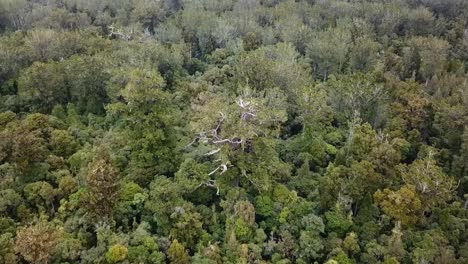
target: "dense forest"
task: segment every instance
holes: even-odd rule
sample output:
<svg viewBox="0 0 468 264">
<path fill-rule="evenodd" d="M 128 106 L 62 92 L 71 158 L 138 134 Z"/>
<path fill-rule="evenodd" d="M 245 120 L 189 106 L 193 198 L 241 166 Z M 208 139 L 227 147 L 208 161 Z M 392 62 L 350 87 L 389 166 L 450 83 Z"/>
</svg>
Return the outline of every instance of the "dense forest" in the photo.
<svg viewBox="0 0 468 264">
<path fill-rule="evenodd" d="M 132 263 L 217 264 L 225 263 L 288 264 L 296 263 L 357 264 L 462 264 L 468 262 L 468 0 L 0 0 L 0 263 L 85 263 Z"/>
</svg>

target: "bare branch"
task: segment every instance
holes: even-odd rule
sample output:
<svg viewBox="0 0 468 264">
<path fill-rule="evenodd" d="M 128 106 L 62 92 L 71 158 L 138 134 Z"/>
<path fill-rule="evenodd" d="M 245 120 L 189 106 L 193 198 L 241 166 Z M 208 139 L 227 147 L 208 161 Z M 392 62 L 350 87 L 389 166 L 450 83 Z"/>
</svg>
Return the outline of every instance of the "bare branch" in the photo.
<svg viewBox="0 0 468 264">
<path fill-rule="evenodd" d="M 226 163 L 224 163 L 220 165 L 215 169 L 209 173 L 207 174 L 210 176 L 217 172 L 219 170 L 221 170 L 220 174 L 221 174 L 225 173 L 228 169 L 228 167 Z"/>
<path fill-rule="evenodd" d="M 229 139 L 225 139 L 221 140 L 213 141 L 214 144 L 218 144 L 228 142 L 232 143 L 230 142 L 233 142 Z"/>
<path fill-rule="evenodd" d="M 216 183 L 216 180 L 209 180 L 206 182 L 201 183 L 195 188 L 197 189 L 202 186 L 204 185 L 208 187 L 216 188 L 217 190 L 216 195 L 218 195 L 219 197 L 220 190 Z"/>
<path fill-rule="evenodd" d="M 224 113 L 220 112 L 219 113 L 221 114 L 221 118 L 222 119 L 218 120 L 216 128 L 212 130 L 213 138 L 218 139 L 218 132 L 221 125 L 224 120 L 225 120 L 226 116 Z"/>
<path fill-rule="evenodd" d="M 222 174 L 226 172 L 227 170 L 227 165 L 226 164 L 223 164 L 219 166 L 222 167 L 222 170 L 220 174 Z"/>
<path fill-rule="evenodd" d="M 208 156 L 213 155 L 217 153 L 222 149 L 219 148 L 214 150 L 213 150 L 208 153 L 204 154 L 204 156 Z"/>
<path fill-rule="evenodd" d="M 219 144 L 228 142 L 232 144 L 240 144 L 244 141 L 242 139 L 239 141 L 238 141 L 231 139 L 223 139 L 221 140 L 214 141 L 211 143 L 215 144 Z"/>
<path fill-rule="evenodd" d="M 210 176 L 215 173 L 220 169 L 220 166 L 217 167 L 217 168 L 209 173 L 207 174 Z"/>
<path fill-rule="evenodd" d="M 243 121 L 247 119 L 249 116 L 252 117 L 256 117 L 256 114 L 249 112 L 244 112 L 243 114 L 242 112 L 241 118 Z"/>
<path fill-rule="evenodd" d="M 197 142 L 199 139 L 199 137 L 196 137 L 193 141 L 183 148 L 186 149 Z"/>
<path fill-rule="evenodd" d="M 250 104 L 250 102 L 246 101 L 245 101 L 241 98 L 237 100 L 236 99 L 236 104 L 240 106 L 240 107 L 244 109 L 245 108 L 249 106 Z"/>
</svg>

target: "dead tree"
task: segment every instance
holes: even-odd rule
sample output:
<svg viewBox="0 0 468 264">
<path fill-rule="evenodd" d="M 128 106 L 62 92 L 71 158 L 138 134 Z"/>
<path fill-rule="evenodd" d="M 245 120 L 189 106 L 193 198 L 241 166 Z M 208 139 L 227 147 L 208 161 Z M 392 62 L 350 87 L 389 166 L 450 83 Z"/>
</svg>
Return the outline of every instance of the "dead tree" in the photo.
<svg viewBox="0 0 468 264">
<path fill-rule="evenodd" d="M 253 139 L 249 138 L 244 138 L 240 136 L 236 135 L 224 139 L 221 135 L 223 124 L 227 120 L 227 116 L 224 112 L 219 112 L 220 116 L 214 128 L 206 131 L 199 132 L 193 141 L 185 147 L 187 148 L 196 143 L 208 144 L 216 147 L 216 148 L 203 155 L 206 156 L 213 156 L 219 154 L 224 146 L 229 146 L 231 149 L 236 150 L 242 146 L 246 145 L 246 150 L 242 147 L 243 151 L 251 152 L 253 150 L 252 145 Z M 257 115 L 257 111 L 252 103 L 241 98 L 234 101 L 239 108 L 240 112 L 239 117 L 242 124 L 247 124 L 247 122 L 254 122 Z M 208 174 L 210 176 L 217 174 L 221 175 L 227 171 L 229 167 L 229 161 L 223 162 Z M 216 179 L 212 179 L 202 183 L 197 187 L 204 186 L 212 187 L 217 189 L 217 194 L 219 194 L 219 188 L 216 183 Z M 214 161 L 222 161 L 220 158 Z"/>
</svg>

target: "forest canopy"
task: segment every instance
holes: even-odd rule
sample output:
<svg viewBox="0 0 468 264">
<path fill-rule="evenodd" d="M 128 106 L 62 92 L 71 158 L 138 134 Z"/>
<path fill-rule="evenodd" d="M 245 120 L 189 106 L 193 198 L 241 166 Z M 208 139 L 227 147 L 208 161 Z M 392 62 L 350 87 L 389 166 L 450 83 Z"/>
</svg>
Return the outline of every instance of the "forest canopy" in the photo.
<svg viewBox="0 0 468 264">
<path fill-rule="evenodd" d="M 130 264 L 151 263 L 196 264 L 246 263 L 407 264 L 468 264 L 468 0 L 0 0 L 0 263 L 73 263 Z"/>
</svg>

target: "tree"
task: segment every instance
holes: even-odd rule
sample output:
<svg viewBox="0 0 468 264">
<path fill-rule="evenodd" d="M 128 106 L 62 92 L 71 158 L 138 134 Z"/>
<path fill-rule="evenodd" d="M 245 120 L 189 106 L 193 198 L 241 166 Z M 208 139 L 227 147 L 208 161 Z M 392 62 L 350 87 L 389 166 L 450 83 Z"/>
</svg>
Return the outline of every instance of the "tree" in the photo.
<svg viewBox="0 0 468 264">
<path fill-rule="evenodd" d="M 139 1 L 135 2 L 131 15 L 134 21 L 141 23 L 143 27 L 153 32 L 155 27 L 162 18 L 165 11 L 162 8 L 162 2 L 158 1 L 150 0 L 145 0 L 143 1 Z"/>
<path fill-rule="evenodd" d="M 412 262 L 444 263 L 459 263 L 454 251 L 453 247 L 449 245 L 447 238 L 441 233 L 436 230 L 430 230 L 422 234 L 422 239 L 416 243 L 416 247 L 413 252 Z"/>
<path fill-rule="evenodd" d="M 189 192 L 192 192 L 201 187 L 205 185 L 212 187 L 210 183 L 210 178 L 208 174 L 209 173 L 209 169 L 207 165 L 198 163 L 192 158 L 187 158 L 181 165 L 179 170 L 175 175 L 176 182 Z"/>
<path fill-rule="evenodd" d="M 25 195 L 28 201 L 29 201 L 37 207 L 38 207 L 40 211 L 44 211 L 45 209 L 49 209 L 52 207 L 56 193 L 56 191 L 48 182 L 39 181 L 32 183 L 25 186 Z"/>
<path fill-rule="evenodd" d="M 246 242 L 250 240 L 253 234 L 253 229 L 255 226 L 255 209 L 252 204 L 248 201 L 237 201 L 234 207 L 234 213 L 231 220 L 234 225 L 234 231 L 236 235 L 236 239 L 242 242 Z"/>
<path fill-rule="evenodd" d="M 31 59 L 29 55 L 29 51 L 24 43 L 25 41 L 23 34 L 19 32 L 13 34 L 5 35 L 0 36 L 0 45 L 2 46 L 2 50 L 0 50 L 0 54 L 3 58 L 0 62 L 0 81 L 3 83 L 17 76 L 21 69 L 28 66 L 31 62 Z M 5 92 L 1 88 L 2 94 Z"/>
<path fill-rule="evenodd" d="M 36 58 L 36 60 L 40 61 L 45 62 L 51 59 L 56 59 L 55 49 L 54 49 L 58 42 L 59 34 L 53 30 L 49 29 L 37 29 L 35 30 L 31 30 L 26 37 L 25 44 L 30 50 L 32 52 L 32 56 Z"/>
<path fill-rule="evenodd" d="M 4 215 L 9 213 L 10 212 L 14 212 L 21 202 L 21 197 L 18 193 L 11 189 L 4 189 L 0 191 L 0 214 Z"/>
<path fill-rule="evenodd" d="M 79 113 L 86 113 L 103 114 L 105 105 L 110 101 L 105 86 L 110 77 L 106 69 L 108 66 L 106 60 L 93 56 L 73 56 L 62 62 L 62 66 L 65 70 L 68 102 L 75 104 Z"/>
<path fill-rule="evenodd" d="M 173 240 L 170 247 L 168 251 L 168 257 L 170 261 L 171 264 L 186 264 L 190 263 L 190 257 L 187 252 L 183 245 L 178 242 L 177 240 Z"/>
<path fill-rule="evenodd" d="M 434 76 L 440 76 L 444 71 L 447 64 L 447 58 L 450 47 L 450 45 L 447 41 L 432 36 L 430 37 L 415 37 L 411 39 L 409 43 L 411 48 L 412 48 L 412 52 L 416 53 L 419 59 L 420 66 L 419 71 L 421 75 L 424 80 L 428 80 Z"/>
<path fill-rule="evenodd" d="M 174 213 L 171 214 L 171 218 L 173 222 L 172 227 L 170 231 L 170 236 L 180 242 L 185 247 L 189 249 L 193 249 L 196 245 L 200 238 L 203 232 L 201 219 L 201 215 L 192 208 L 188 206 L 184 207 L 174 207 Z"/>
<path fill-rule="evenodd" d="M 340 236 L 344 237 L 344 236 L 352 225 L 353 223 L 351 214 L 347 214 L 345 210 L 340 205 L 336 205 L 332 210 L 328 211 L 325 213 L 326 225 L 325 224 L 326 229 L 330 232 L 334 232 Z"/>
<path fill-rule="evenodd" d="M 397 191 L 393 191 L 389 189 L 385 189 L 382 191 L 378 190 L 374 195 L 375 200 L 383 210 L 386 214 L 392 217 L 405 226 L 410 226 L 416 224 L 420 216 L 421 211 L 422 203 L 415 190 L 415 186 L 409 185 L 405 185 Z"/>
<path fill-rule="evenodd" d="M 128 249 L 124 245 L 116 244 L 109 248 L 109 249 L 106 254 L 106 260 L 110 263 L 117 263 L 122 261 L 126 259 L 128 254 Z"/>
<path fill-rule="evenodd" d="M 151 218 L 157 225 L 158 231 L 163 234 L 168 234 L 172 226 L 171 221 L 171 216 L 174 212 L 174 208 L 178 207 L 182 208 L 184 201 L 182 196 L 184 192 L 183 191 L 181 186 L 172 181 L 172 179 L 164 176 L 160 176 L 150 183 L 149 197 L 145 203 L 145 207 L 151 214 Z"/>
<path fill-rule="evenodd" d="M 57 243 L 58 233 L 55 229 L 43 223 L 32 225 L 18 229 L 16 236 L 15 243 L 14 247 L 16 252 L 22 256 L 26 261 L 33 263 L 48 263 L 50 256 L 52 255 Z"/>
<path fill-rule="evenodd" d="M 401 155 L 399 155 L 400 145 L 398 141 L 390 143 L 386 142 L 386 139 L 379 136 L 373 128 L 368 124 L 357 124 L 358 120 L 350 122 L 350 127 L 348 133 L 348 140 L 342 148 L 338 151 L 334 163 L 329 165 L 326 172 L 325 177 L 321 178 L 322 183 L 320 187 L 322 195 L 322 202 L 330 206 L 336 203 L 340 203 L 345 206 L 355 205 L 354 212 L 361 202 L 369 192 L 373 193 L 386 184 L 390 184 L 396 180 L 394 167 L 400 162 Z"/>
<path fill-rule="evenodd" d="M 304 134 L 310 132 L 311 130 L 315 132 L 323 131 L 326 127 L 331 125 L 332 120 L 334 116 L 333 110 L 327 99 L 331 98 L 327 93 L 324 86 L 318 84 L 316 85 L 305 86 L 298 90 L 297 95 L 298 112 L 304 128 L 303 129 Z"/>
<path fill-rule="evenodd" d="M 37 110 L 47 112 L 51 111 L 56 104 L 65 104 L 69 99 L 67 89 L 65 85 L 65 79 L 64 70 L 60 63 L 56 62 L 50 62 L 46 63 L 36 62 L 33 65 L 22 72 L 18 85 L 19 89 L 19 94 L 30 100 L 31 107 Z"/>
<path fill-rule="evenodd" d="M 0 132 L 0 148 L 2 152 L 1 158 L 5 161 L 16 165 L 16 167 L 21 176 L 30 176 L 34 179 L 39 179 L 43 176 L 39 171 L 35 171 L 32 176 L 27 174 L 38 168 L 47 158 L 50 152 L 47 147 L 47 140 L 52 125 L 49 121 L 48 117 L 38 113 L 33 114 L 27 115 L 25 119 L 12 122 L 8 128 Z M 24 180 L 28 180 L 29 177 L 25 177 Z"/>
<path fill-rule="evenodd" d="M 292 15 L 288 14 L 288 15 L 281 18 L 276 22 L 276 26 L 283 41 L 286 42 L 292 43 L 301 54 L 305 54 L 307 46 L 313 35 L 311 28 L 304 24 L 304 23 L 299 15 Z"/>
<path fill-rule="evenodd" d="M 350 47 L 351 39 L 350 31 L 342 25 L 334 28 L 329 28 L 326 30 L 314 33 L 310 43 L 307 47 L 307 51 L 306 52 L 307 56 L 311 58 L 313 65 L 313 71 L 315 76 L 324 80 L 326 80 L 330 74 L 340 74 L 344 68 L 344 67 Z"/>
<path fill-rule="evenodd" d="M 328 94 L 328 102 L 335 112 L 337 117 L 341 120 L 349 120 L 356 116 L 360 117 L 364 121 L 376 126 L 383 121 L 385 112 L 385 102 L 388 95 L 383 84 L 378 82 L 376 77 L 369 74 L 356 73 L 358 74 L 346 75 L 335 78 L 331 78 L 326 82 L 324 87 Z"/>
<path fill-rule="evenodd" d="M 240 90 L 238 97 L 234 100 L 227 96 L 210 93 L 202 94 L 192 122 L 192 129 L 198 136 L 189 146 L 197 142 L 212 146 L 213 149 L 204 155 L 209 157 L 218 156 L 222 158 L 212 163 L 215 167 L 208 176 L 221 175 L 228 171 L 229 167 L 234 166 L 246 180 L 259 190 L 267 190 L 271 185 L 271 176 L 278 178 L 287 173 L 285 166 L 279 159 L 273 147 L 274 143 L 271 139 L 276 137 L 281 123 L 286 120 L 284 96 L 278 89 L 271 89 L 264 91 L 255 91 L 248 87 Z M 240 178 L 235 180 L 239 182 Z"/>
<path fill-rule="evenodd" d="M 357 234 L 353 232 L 350 232 L 343 241 L 343 248 L 350 256 L 355 255 L 360 252 L 360 247 L 358 241 Z"/>
<path fill-rule="evenodd" d="M 302 218 L 301 225 L 303 226 L 304 230 L 300 232 L 299 245 L 300 249 L 299 252 L 299 256 L 302 261 L 309 262 L 319 259 L 322 255 L 322 251 L 324 247 L 320 237 L 320 234 L 324 232 L 325 226 L 321 218 L 315 215 L 307 215 Z"/>
<path fill-rule="evenodd" d="M 349 53 L 350 55 L 350 59 L 349 63 L 352 70 L 359 71 L 365 71 L 372 70 L 373 66 L 376 64 L 379 57 L 378 53 L 380 48 L 380 44 L 370 37 L 368 36 L 362 36 L 356 38 L 351 48 Z"/>
<path fill-rule="evenodd" d="M 176 148 L 176 141 L 177 137 L 176 128 L 180 121 L 179 116 L 179 112 L 176 106 L 173 102 L 170 94 L 164 90 L 165 84 L 163 79 L 157 71 L 141 69 L 130 72 L 119 95 L 119 101 L 109 105 L 108 108 L 111 113 L 123 119 L 123 129 L 118 132 L 122 136 L 123 142 L 118 142 L 124 146 L 130 146 L 132 150 L 130 163 L 133 170 L 131 173 L 137 183 L 147 184 L 151 181 L 151 177 L 157 174 L 173 173 L 175 165 L 178 159 Z"/>
<path fill-rule="evenodd" d="M 274 46 L 266 46 L 240 55 L 237 60 L 233 70 L 234 78 L 234 85 L 233 89 L 236 90 L 240 87 L 248 86 L 257 91 L 264 91 L 278 87 L 286 96 L 287 102 L 293 105 L 287 107 L 293 107 L 296 102 L 296 97 L 300 90 L 309 83 L 310 79 L 308 76 L 310 75 L 308 66 L 301 61 L 299 54 L 290 43 L 279 43 Z"/>
<path fill-rule="evenodd" d="M 4 26 L 8 26 L 17 29 L 21 29 L 25 26 L 26 22 L 27 14 L 27 10 L 28 4 L 26 0 L 13 1 L 10 0 L 6 1 L 2 1 L 0 4 L 0 11 L 2 16 L 2 20 L 4 20 Z"/>
<path fill-rule="evenodd" d="M 54 130 L 51 134 L 51 138 L 49 143 L 51 148 L 53 149 L 53 153 L 59 156 L 68 157 L 75 152 L 75 151 L 77 147 L 77 143 L 74 138 L 68 131 L 64 130 Z"/>
<path fill-rule="evenodd" d="M 388 91 L 391 91 L 390 97 L 393 101 L 390 105 L 390 111 L 392 119 L 388 122 L 387 129 L 391 131 L 394 124 L 393 122 L 402 122 L 402 130 L 399 134 L 403 133 L 404 134 L 414 133 L 414 130 L 419 131 L 423 129 L 428 115 L 428 107 L 429 103 L 428 99 L 423 96 L 422 86 L 413 80 L 411 81 L 403 82 L 392 78 L 387 81 Z"/>
<path fill-rule="evenodd" d="M 88 199 L 86 205 L 91 218 L 94 221 L 108 221 L 112 219 L 113 210 L 117 202 L 118 195 L 120 190 L 120 186 L 118 172 L 114 167 L 108 150 L 103 145 L 97 149 L 94 157 L 92 161 L 88 166 L 87 171 Z"/>
<path fill-rule="evenodd" d="M 424 7 L 420 6 L 420 7 L 414 9 L 408 10 L 406 17 L 402 24 L 403 33 L 415 35 L 422 35 L 437 34 L 437 22 L 434 15 L 431 11 Z"/>
<path fill-rule="evenodd" d="M 410 185 L 413 185 L 415 189 L 421 196 L 421 201 L 425 210 L 428 211 L 437 206 L 443 205 L 447 202 L 452 199 L 456 187 L 456 183 L 454 179 L 443 172 L 442 168 L 437 165 L 431 150 L 429 150 L 428 156 L 422 159 L 418 159 L 409 165 L 403 165 L 399 168 L 404 182 Z"/>
</svg>

